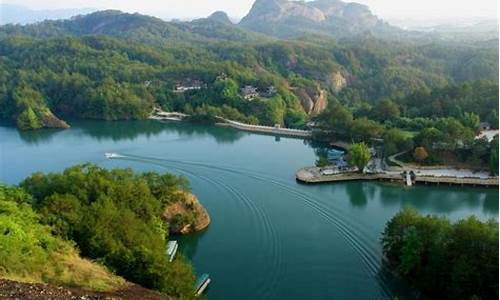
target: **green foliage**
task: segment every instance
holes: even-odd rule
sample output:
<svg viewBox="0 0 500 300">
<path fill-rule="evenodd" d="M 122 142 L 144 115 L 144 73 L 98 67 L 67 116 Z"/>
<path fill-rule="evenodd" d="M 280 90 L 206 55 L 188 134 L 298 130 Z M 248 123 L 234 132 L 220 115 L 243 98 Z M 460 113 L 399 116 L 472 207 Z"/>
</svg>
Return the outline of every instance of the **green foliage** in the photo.
<svg viewBox="0 0 500 300">
<path fill-rule="evenodd" d="M 39 121 L 37 117 L 32 108 L 29 107 L 23 111 L 17 118 L 17 126 L 22 130 L 28 130 L 39 129 L 41 126 Z"/>
<path fill-rule="evenodd" d="M 382 100 L 375 106 L 373 114 L 375 119 L 380 121 L 383 122 L 400 116 L 400 111 L 398 105 L 392 101 L 388 99 L 383 99 L 385 100 Z"/>
<path fill-rule="evenodd" d="M 289 128 L 303 128 L 306 124 L 306 120 L 307 116 L 306 116 L 305 112 L 298 110 L 287 109 L 284 119 L 285 126 Z"/>
<path fill-rule="evenodd" d="M 413 145 L 412 139 L 401 130 L 396 128 L 393 128 L 386 131 L 383 136 L 384 142 L 384 147 L 385 155 L 388 156 L 407 150 L 412 149 Z"/>
<path fill-rule="evenodd" d="M 406 117 L 453 117 L 467 123 L 462 117 L 464 112 L 473 112 L 483 120 L 498 120 L 492 112 L 498 101 L 497 48 L 489 46 L 470 47 L 466 45 L 412 41 L 390 42 L 370 37 L 359 37 L 347 39 L 340 44 L 326 37 L 311 37 L 292 40 L 278 40 L 250 32 L 226 22 L 210 19 L 203 19 L 190 22 L 167 22 L 143 15 L 122 13 L 118 11 L 102 11 L 71 20 L 43 22 L 27 26 L 11 25 L 0 27 L 0 119 L 14 121 L 26 108 L 31 108 L 40 119 L 42 107 L 59 116 L 110 120 L 146 118 L 155 104 L 169 110 L 191 113 L 201 107 L 227 108 L 242 121 L 271 125 L 278 124 L 299 128 L 308 120 L 301 103 L 305 106 L 318 95 L 318 90 L 326 90 L 333 103 L 338 101 L 355 113 L 355 119 L 366 117 L 381 123 L 395 122 L 399 115 Z M 239 94 L 239 88 L 248 84 L 255 86 L 262 92 L 272 85 L 278 92 L 270 100 L 246 102 Z M 175 84 L 189 79 L 202 80 L 204 89 L 173 93 Z M 335 122 L 330 118 L 330 128 L 337 130 L 336 135 L 352 138 L 349 120 L 340 118 Z M 352 80 L 341 91 L 331 79 L 335 73 Z"/>
<path fill-rule="evenodd" d="M 328 157 L 322 156 L 320 156 L 316 161 L 315 163 L 316 167 L 324 167 L 330 165 L 330 163 L 327 158 Z"/>
<path fill-rule="evenodd" d="M 467 127 L 475 131 L 476 131 L 479 129 L 480 123 L 480 117 L 476 114 L 472 112 L 466 113 L 468 112 L 464 112 L 462 117 L 461 120 L 462 124 Z"/>
<path fill-rule="evenodd" d="M 400 102 L 409 117 L 445 117 L 450 116 L 459 119 L 466 118 L 469 116 L 464 116 L 465 113 L 473 113 L 478 116 L 482 120 L 486 120 L 492 111 L 498 109 L 498 83 L 487 81 L 475 81 L 463 83 L 459 85 L 449 85 L 445 87 L 435 89 L 430 91 L 426 90 L 418 91 L 401 100 Z M 475 126 L 475 119 L 471 125 Z"/>
<path fill-rule="evenodd" d="M 134 174 L 130 169 L 118 169 L 109 171 L 94 165 L 83 165 L 69 168 L 61 173 L 36 173 L 24 180 L 20 186 L 33 195 L 34 205 L 40 213 L 43 222 L 53 227 L 53 232 L 76 242 L 83 255 L 96 259 L 127 279 L 149 288 L 155 289 L 167 294 L 185 299 L 193 298 L 194 276 L 189 265 L 182 263 L 169 264 L 165 256 L 168 233 L 161 217 L 165 205 L 182 200 L 179 191 L 187 191 L 189 187 L 186 180 L 169 174 L 162 175 L 155 173 Z M 183 286 L 176 286 L 173 282 L 172 274 L 181 274 L 184 278 L 175 278 L 176 282 L 184 282 Z"/>
<path fill-rule="evenodd" d="M 355 119 L 352 123 L 350 130 L 351 131 L 351 135 L 354 139 L 359 140 L 366 141 L 372 138 L 377 138 L 381 137 L 385 129 L 381 124 L 375 121 L 364 118 L 358 118 L 360 119 Z"/>
<path fill-rule="evenodd" d="M 369 149 L 367 145 L 366 144 L 362 142 L 363 143 L 356 143 L 351 145 L 348 150 L 348 160 L 349 164 L 350 164 L 357 167 L 361 173 L 362 173 L 365 167 L 368 163 L 371 158 L 371 154 Z"/>
<path fill-rule="evenodd" d="M 498 135 L 491 141 L 490 146 L 489 165 L 490 173 L 494 175 L 499 175 L 499 137 Z"/>
<path fill-rule="evenodd" d="M 482 299 L 494 299 L 498 297 L 498 223 L 494 221 L 482 222 L 472 217 L 453 223 L 444 218 L 432 216 L 422 216 L 412 209 L 404 209 L 387 223 L 381 239 L 384 255 L 388 258 L 390 265 L 401 273 L 405 279 L 421 290 L 429 297 L 433 299 L 471 299 L 475 297 Z"/>
<path fill-rule="evenodd" d="M 75 287 L 81 287 L 97 291 L 106 291 L 118 288 L 123 284 L 123 280 L 111 274 L 100 265 L 84 260 L 78 256 L 78 253 L 71 242 L 51 233 L 51 227 L 40 223 L 40 216 L 31 208 L 32 197 L 21 189 L 0 185 L 0 244 L 0 276 L 15 280 L 35 282 L 42 282 L 60 285 L 69 285 Z"/>
</svg>

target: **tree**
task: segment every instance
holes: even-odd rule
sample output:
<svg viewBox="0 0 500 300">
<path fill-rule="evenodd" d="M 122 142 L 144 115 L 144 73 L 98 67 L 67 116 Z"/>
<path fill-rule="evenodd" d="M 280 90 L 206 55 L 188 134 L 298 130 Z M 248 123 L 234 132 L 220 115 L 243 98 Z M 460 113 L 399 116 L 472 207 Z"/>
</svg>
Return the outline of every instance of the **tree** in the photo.
<svg viewBox="0 0 500 300">
<path fill-rule="evenodd" d="M 383 252 L 391 267 L 398 271 L 404 278 L 430 298 L 435 299 L 498 299 L 498 222 L 493 220 L 483 222 L 472 217 L 453 223 L 443 217 L 429 216 L 423 216 L 413 209 L 405 208 L 388 221 L 381 238 Z"/>
<path fill-rule="evenodd" d="M 358 138 L 362 140 L 367 140 L 371 138 L 378 138 L 383 134 L 384 128 L 381 124 L 375 121 L 364 118 L 355 119 L 352 123 L 351 128 L 351 132 L 352 136 Z"/>
<path fill-rule="evenodd" d="M 438 129 L 434 127 L 427 127 L 420 131 L 418 135 L 415 137 L 415 141 L 416 145 L 423 146 L 424 146 L 428 149 L 430 149 L 433 147 L 434 143 L 440 143 L 443 139 L 443 133 Z"/>
<path fill-rule="evenodd" d="M 499 123 L 499 118 L 496 109 L 493 109 L 488 115 L 486 120 L 490 123 L 491 128 L 496 129 L 498 129 Z"/>
<path fill-rule="evenodd" d="M 193 294 L 194 276 L 189 265 L 181 263 L 169 264 L 165 255 L 168 231 L 161 218 L 167 204 L 183 201 L 185 193 L 189 188 L 187 180 L 173 175 L 151 173 L 135 174 L 131 169 L 121 169 L 109 170 L 90 164 L 68 168 L 61 173 L 52 173 L 48 174 L 36 173 L 24 180 L 19 186 L 32 195 L 34 206 L 40 214 L 42 222 L 51 226 L 54 232 L 66 239 L 74 241 L 85 256 L 98 260 L 128 280 L 182 299 L 191 299 Z M 179 274 L 182 278 L 171 278 L 172 274 Z M 185 282 L 181 285 L 173 285 L 174 282 Z"/>
<path fill-rule="evenodd" d="M 379 102 L 376 106 L 374 110 L 374 116 L 377 120 L 382 122 L 386 120 L 390 120 L 394 118 L 399 117 L 400 113 L 400 111 L 398 105 L 392 101 L 388 99 L 384 99 Z"/>
<path fill-rule="evenodd" d="M 407 137 L 401 129 L 393 128 L 386 131 L 383 136 L 384 142 L 384 150 L 386 157 L 397 153 L 403 151 L 413 148 L 413 143 L 411 138 Z"/>
<path fill-rule="evenodd" d="M 32 130 L 41 128 L 41 125 L 35 113 L 31 107 L 29 107 L 26 109 L 18 116 L 17 121 L 17 126 L 22 130 Z"/>
<path fill-rule="evenodd" d="M 489 163 L 490 173 L 494 175 L 498 175 L 499 173 L 499 136 L 497 135 L 490 143 L 490 156 Z"/>
<path fill-rule="evenodd" d="M 424 148 L 426 147 L 416 147 L 414 151 L 414 155 L 413 155 L 416 161 L 421 162 L 425 161 L 426 158 L 427 160 L 428 155 L 427 150 Z"/>
<path fill-rule="evenodd" d="M 320 156 L 316 161 L 315 163 L 316 167 L 321 167 L 319 168 L 323 167 L 328 166 L 330 163 L 326 157 L 322 156 Z"/>
<path fill-rule="evenodd" d="M 286 127 L 291 128 L 302 128 L 305 126 L 306 122 L 306 115 L 303 111 L 287 109 L 285 116 L 285 119 L 284 119 Z"/>
<path fill-rule="evenodd" d="M 214 86 L 215 90 L 219 93 L 219 95 L 224 101 L 224 103 L 230 103 L 238 98 L 238 90 L 239 86 L 238 86 L 237 82 L 230 78 L 218 78 L 215 83 Z"/>
<path fill-rule="evenodd" d="M 365 167 L 371 159 L 371 155 L 369 147 L 363 142 L 359 143 L 356 143 L 351 145 L 348 150 L 348 160 L 349 164 L 350 164 L 357 167 L 359 171 L 359 172 L 363 173 Z"/>
<path fill-rule="evenodd" d="M 339 103 L 335 103 L 332 107 L 329 108 L 318 117 L 321 122 L 326 128 L 335 132 L 341 135 L 346 135 L 350 130 L 353 120 L 353 116 L 351 111 L 347 108 Z"/>
<path fill-rule="evenodd" d="M 479 115 L 478 115 L 473 112 L 471 112 L 467 113 L 467 112 L 462 115 L 462 119 L 461 120 L 464 125 L 465 126 L 473 130 L 473 131 L 477 131 L 479 129 L 480 123 L 480 119 Z"/>
</svg>

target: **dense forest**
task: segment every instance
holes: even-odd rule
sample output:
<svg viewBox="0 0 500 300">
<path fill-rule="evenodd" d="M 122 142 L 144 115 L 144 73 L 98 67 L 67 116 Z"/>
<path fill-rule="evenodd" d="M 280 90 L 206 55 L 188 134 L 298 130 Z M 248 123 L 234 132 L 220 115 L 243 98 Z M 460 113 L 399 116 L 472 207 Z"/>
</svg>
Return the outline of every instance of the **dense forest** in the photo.
<svg viewBox="0 0 500 300">
<path fill-rule="evenodd" d="M 207 18 L 186 22 L 174 21 L 168 22 L 152 17 L 115 11 L 102 11 L 66 20 L 49 21 L 28 25 L 6 25 L 0 27 L 0 120 L 15 124 L 22 129 L 70 126 L 64 121 L 77 118 L 111 120 L 146 119 L 155 107 L 191 114 L 193 120 L 213 120 L 215 115 L 247 123 L 313 129 L 315 138 L 322 140 L 341 139 L 369 142 L 383 139 L 385 156 L 407 151 L 406 159 L 426 164 L 464 164 L 484 169 L 490 166 L 491 173 L 499 173 L 494 163 L 498 153 L 495 141 L 475 140 L 481 124 L 487 122 L 493 128 L 498 128 L 498 44 L 488 40 L 469 42 L 457 42 L 418 35 L 395 39 L 394 35 L 382 36 L 368 32 L 341 37 L 310 34 L 281 39 L 248 30 L 245 26 L 232 24 L 224 13 L 219 12 Z M 427 155 L 418 159 L 412 154 L 417 149 Z"/>
<path fill-rule="evenodd" d="M 27 26 L 9 25 L 0 27 L 0 79 L 0 95 L 1 119 L 13 122 L 26 129 L 61 125 L 56 118 L 88 118 L 109 120 L 146 118 L 156 104 L 166 109 L 190 113 L 215 113 L 240 121 L 270 125 L 279 124 L 291 127 L 303 127 L 308 120 L 322 111 L 327 103 L 340 102 L 362 116 L 377 120 L 367 113 L 382 100 L 391 100 L 400 106 L 401 116 L 411 118 L 457 116 L 460 111 L 477 113 L 482 121 L 494 119 L 498 85 L 497 59 L 498 47 L 489 44 L 459 45 L 439 41 L 424 43 L 387 41 L 364 35 L 338 40 L 321 36 L 300 37 L 289 40 L 281 40 L 248 31 L 215 18 L 202 19 L 189 22 L 167 22 L 151 17 L 114 11 L 104 11 L 65 21 L 48 21 Z M 262 95 L 253 101 L 244 100 L 239 89 L 248 85 L 254 86 Z M 195 80 L 201 82 L 201 88 L 180 93 L 174 93 L 176 84 Z M 439 106 L 439 110 L 415 106 L 415 98 L 425 97 L 433 105 Z M 269 94 L 263 92 L 272 86 L 276 92 Z"/>
<path fill-rule="evenodd" d="M 429 299 L 498 299 L 498 264 L 499 260 L 498 237 L 498 222 L 493 220 L 483 222 L 471 217 L 453 223 L 443 217 L 429 216 L 423 216 L 413 209 L 404 209 L 388 222 L 382 236 L 382 245 L 384 254 L 393 268 L 414 286 L 419 288 Z"/>
<path fill-rule="evenodd" d="M 190 189 L 186 179 L 168 174 L 149 173 L 137 174 L 128 169 L 107 170 L 90 164 L 67 168 L 61 173 L 36 173 L 27 178 L 16 188 L 0 186 L 0 229 L 3 233 L 0 238 L 0 248 L 8 251 L 0 251 L 0 273 L 8 278 L 83 287 L 92 290 L 110 290 L 118 288 L 126 282 L 118 275 L 130 281 L 180 299 L 192 299 L 194 294 L 194 275 L 190 264 L 180 256 L 170 263 L 166 255 L 166 242 L 168 238 L 168 224 L 162 218 L 163 211 L 167 205 L 184 200 L 179 196 Z M 100 263 L 94 265 L 79 255 Z"/>
</svg>

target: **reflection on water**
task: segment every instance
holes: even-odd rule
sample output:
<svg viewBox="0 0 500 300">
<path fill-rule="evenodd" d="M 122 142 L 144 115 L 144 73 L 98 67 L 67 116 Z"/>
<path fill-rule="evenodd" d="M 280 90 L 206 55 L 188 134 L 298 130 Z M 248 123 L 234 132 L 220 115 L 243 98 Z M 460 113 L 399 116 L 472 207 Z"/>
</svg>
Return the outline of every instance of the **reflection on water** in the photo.
<svg viewBox="0 0 500 300">
<path fill-rule="evenodd" d="M 128 140 L 134 140 L 140 136 L 150 138 L 158 135 L 162 133 L 177 133 L 180 137 L 191 138 L 200 138 L 207 137 L 214 138 L 216 142 L 221 144 L 228 143 L 233 143 L 246 134 L 242 132 L 218 127 L 184 123 L 182 122 L 161 122 L 152 120 L 150 121 L 126 121 L 106 122 L 104 127 L 102 122 L 87 122 L 81 123 L 75 122 L 73 126 L 77 129 L 82 129 L 82 133 L 93 137 L 99 140 L 111 140 L 115 141 Z"/>
<path fill-rule="evenodd" d="M 21 139 L 28 144 L 37 145 L 44 143 L 48 143 L 52 141 L 53 136 L 63 131 L 65 129 L 42 129 L 38 130 L 22 131 L 17 131 Z"/>
<path fill-rule="evenodd" d="M 93 121 L 71 121 L 72 130 L 76 130 L 82 135 L 92 137 L 99 141 L 111 140 L 117 142 L 125 140 L 133 141 L 141 136 L 149 138 L 168 132 L 177 133 L 179 136 L 187 138 L 198 138 L 209 137 L 214 138 L 216 142 L 222 144 L 235 142 L 248 133 L 243 132 L 231 129 L 217 127 L 176 122 L 162 122 L 150 120 L 146 121 L 115 121 L 111 122 Z M 44 143 L 50 143 L 54 135 L 66 131 L 62 129 L 43 129 L 31 131 L 18 131 L 19 136 L 25 143 L 37 145 Z"/>
<path fill-rule="evenodd" d="M 365 190 L 365 185 L 361 184 L 349 184 L 345 186 L 348 197 L 349 195 L 349 200 L 353 207 L 364 207 L 367 205 L 368 201 L 367 196 Z"/>
<path fill-rule="evenodd" d="M 193 190 L 210 214 L 212 223 L 206 231 L 194 235 L 171 238 L 179 239 L 182 252 L 193 261 L 197 273 L 209 272 L 214 280 L 208 295 L 210 299 L 387 299 L 392 294 L 406 300 L 408 289 L 381 266 L 380 234 L 386 222 L 404 206 L 411 206 L 426 214 L 441 214 L 454 220 L 473 214 L 482 219 L 498 217 L 498 190 L 490 189 L 417 185 L 410 188 L 397 184 L 377 182 L 348 182 L 335 184 L 309 185 L 298 184 L 293 175 L 298 168 L 311 164 L 327 150 L 326 145 L 309 141 L 252 134 L 231 129 L 183 123 L 164 123 L 152 121 L 103 122 L 94 121 L 73 121 L 71 130 L 45 130 L 19 133 L 15 128 L 0 127 L 3 145 L 0 154 L 0 181 L 16 184 L 34 171 L 60 171 L 71 165 L 92 162 L 108 168 L 129 167 L 137 171 L 166 171 L 187 176 L 191 182 Z M 120 159 L 106 160 L 104 152 L 116 152 L 126 156 Z"/>
</svg>

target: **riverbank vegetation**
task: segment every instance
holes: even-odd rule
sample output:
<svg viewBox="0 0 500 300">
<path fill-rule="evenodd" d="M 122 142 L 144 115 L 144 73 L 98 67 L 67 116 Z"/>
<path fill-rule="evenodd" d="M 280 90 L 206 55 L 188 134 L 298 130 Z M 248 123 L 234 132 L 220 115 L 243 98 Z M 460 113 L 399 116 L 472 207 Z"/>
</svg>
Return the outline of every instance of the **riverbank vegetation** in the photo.
<svg viewBox="0 0 500 300">
<path fill-rule="evenodd" d="M 363 173 L 363 171 L 365 167 L 371 159 L 371 155 L 369 147 L 364 143 L 355 143 L 350 146 L 348 150 L 348 161 L 350 165 L 355 166 L 357 167 L 360 173 Z"/>
<path fill-rule="evenodd" d="M 499 254 L 498 241 L 498 222 L 493 220 L 484 222 L 472 217 L 460 220 L 454 223 L 443 217 L 421 215 L 414 209 L 404 209 L 387 223 L 381 239 L 383 252 L 388 260 L 390 266 L 412 285 L 416 287 L 431 299 L 498 299 L 499 280 L 498 273 Z"/>
<path fill-rule="evenodd" d="M 386 116 L 379 121 L 368 118 L 370 114 L 365 112 L 363 116 L 356 117 L 356 112 L 342 103 L 334 103 L 316 118 L 316 130 L 313 136 L 319 140 L 342 140 L 375 143 L 383 142 L 384 148 L 384 153 L 386 157 L 399 153 L 407 153 L 399 157 L 405 162 L 416 163 L 426 165 L 434 165 L 445 164 L 466 167 L 474 169 L 487 169 L 492 174 L 498 174 L 498 164 L 494 164 L 494 158 L 498 156 L 498 135 L 491 140 L 476 137 L 479 132 L 479 116 L 473 112 L 465 113 L 461 116 L 431 117 L 419 117 L 415 118 L 403 117 L 398 114 L 391 116 Z M 390 101 L 381 101 L 393 104 L 382 104 L 388 107 L 396 106 L 398 112 L 400 106 Z M 415 157 L 415 151 L 426 153 L 425 157 Z M 490 100 L 498 102 L 492 95 Z M 387 112 L 394 109 L 383 109 Z M 491 126 L 498 127 L 497 123 Z"/>
<path fill-rule="evenodd" d="M 30 261 L 21 261 L 15 262 L 16 256 L 23 257 L 22 253 L 0 252 L 9 254 L 9 269 L 19 265 L 19 270 L 26 269 L 26 274 L 38 274 L 30 268 L 38 268 L 41 273 L 45 264 L 55 262 L 49 269 L 56 272 L 64 262 L 62 253 L 78 253 L 71 247 L 76 246 L 83 256 L 97 261 L 114 273 L 130 281 L 180 299 L 192 299 L 194 292 L 194 274 L 190 265 L 182 256 L 170 263 L 166 257 L 166 244 L 169 224 L 161 218 L 167 206 L 184 201 L 190 189 L 186 179 L 168 174 L 147 173 L 136 174 L 129 169 L 107 170 L 91 164 L 70 167 L 61 173 L 35 173 L 21 182 L 20 189 L 12 190 L 21 196 L 15 196 L 9 205 L 14 206 L 17 202 L 24 209 L 28 219 L 24 215 L 16 216 L 26 221 L 39 222 L 37 232 L 32 232 L 20 242 L 33 246 L 36 251 Z M 18 243 L 13 241 L 5 241 L 1 247 L 15 248 Z M 53 257 L 45 253 L 48 249 L 55 253 Z M 7 229 L 15 233 L 20 229 Z"/>
</svg>

